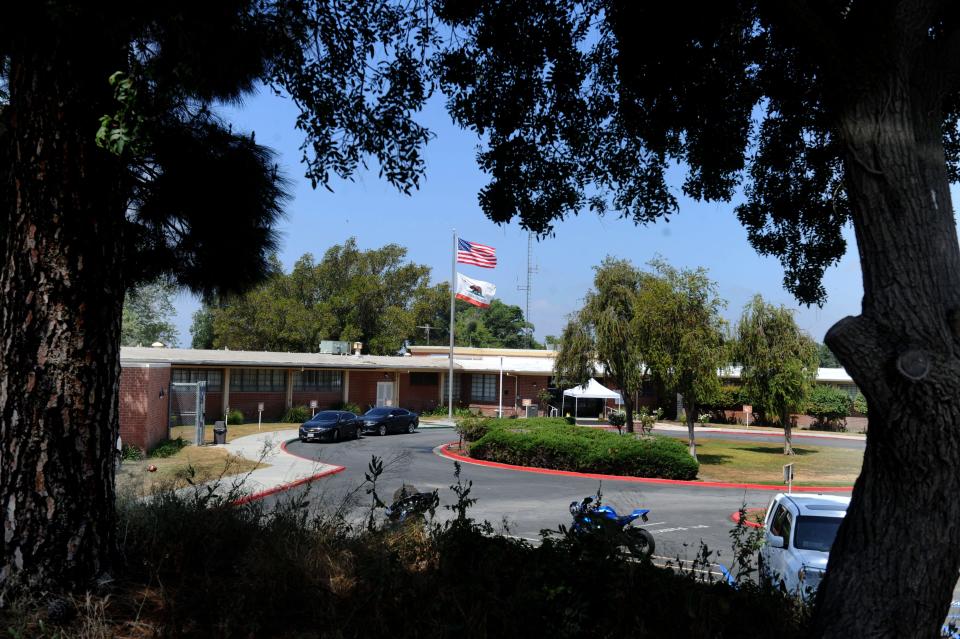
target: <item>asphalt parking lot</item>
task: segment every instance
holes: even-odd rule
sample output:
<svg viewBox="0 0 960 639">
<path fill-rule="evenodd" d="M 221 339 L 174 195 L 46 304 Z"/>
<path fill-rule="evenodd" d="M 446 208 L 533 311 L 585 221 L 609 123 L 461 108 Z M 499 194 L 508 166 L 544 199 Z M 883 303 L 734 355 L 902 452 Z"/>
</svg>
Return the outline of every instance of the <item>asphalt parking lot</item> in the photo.
<svg viewBox="0 0 960 639">
<path fill-rule="evenodd" d="M 461 480 L 473 482 L 471 496 L 478 500 L 469 512 L 475 520 L 488 520 L 498 531 L 538 543 L 541 531 L 569 523 L 568 504 L 602 489 L 604 501 L 623 513 L 640 507 L 650 509 L 648 524 L 643 525 L 656 537 L 655 563 L 693 560 L 703 543 L 713 552 L 710 570 L 718 579 L 721 575 L 719 564 L 731 566 L 730 517 L 743 504 L 749 508 L 766 506 L 777 490 L 721 488 L 684 485 L 595 480 L 462 464 Z M 438 446 L 457 440 L 452 429 L 423 429 L 415 433 L 382 437 L 368 436 L 335 444 L 289 442 L 287 452 L 309 459 L 345 467 L 343 471 L 292 492 L 309 498 L 312 508 L 333 509 L 346 500 L 354 505 L 348 511 L 360 519 L 370 498 L 360 488 L 372 455 L 382 459 L 385 467 L 378 490 L 386 502 L 404 482 L 422 491 L 439 489 L 441 504 L 452 504 L 456 499 L 449 486 L 454 483 L 454 461 L 435 454 Z M 810 438 L 806 442 L 849 447 L 863 447 L 863 441 Z M 949 620 L 960 621 L 960 583 L 955 590 Z M 749 441 L 766 441 L 763 435 L 747 434 L 734 436 Z M 290 493 L 268 496 L 267 505 L 290 497 Z M 705 433 L 704 437 L 732 437 L 728 434 Z"/>
<path fill-rule="evenodd" d="M 752 507 L 766 506 L 775 491 L 751 490 L 613 481 L 599 481 L 575 477 L 531 473 L 463 464 L 462 480 L 474 482 L 471 496 L 478 500 L 470 512 L 475 519 L 488 521 L 505 533 L 533 541 L 539 540 L 540 531 L 569 523 L 568 504 L 602 490 L 604 501 L 623 513 L 640 507 L 650 509 L 649 523 L 644 526 L 655 536 L 659 560 L 694 558 L 702 541 L 709 549 L 721 552 L 715 559 L 729 566 L 731 515 L 743 504 Z M 457 439 L 452 430 L 424 430 L 415 433 L 382 437 L 369 436 L 336 444 L 292 442 L 286 447 L 290 453 L 322 462 L 344 466 L 346 470 L 305 488 L 314 507 L 334 507 L 352 493 L 358 502 L 355 512 L 359 512 L 369 498 L 362 492 L 354 492 L 364 481 L 364 475 L 372 455 L 380 456 L 386 467 L 378 491 L 386 501 L 403 483 L 414 485 L 420 491 L 439 489 L 441 503 L 450 504 L 455 498 L 449 487 L 454 481 L 454 462 L 435 454 L 436 447 Z"/>
</svg>

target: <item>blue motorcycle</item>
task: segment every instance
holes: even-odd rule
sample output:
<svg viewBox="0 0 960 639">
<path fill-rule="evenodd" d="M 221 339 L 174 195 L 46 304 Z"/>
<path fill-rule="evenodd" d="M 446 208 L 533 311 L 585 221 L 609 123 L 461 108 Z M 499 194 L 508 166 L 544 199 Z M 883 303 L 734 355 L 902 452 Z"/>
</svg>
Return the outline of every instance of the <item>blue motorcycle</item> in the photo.
<svg viewBox="0 0 960 639">
<path fill-rule="evenodd" d="M 637 559 L 645 559 L 651 556 L 655 548 L 655 542 L 651 533 L 641 527 L 631 525 L 635 520 L 648 521 L 648 509 L 635 509 L 629 515 L 621 516 L 610 506 L 601 504 L 600 496 L 595 497 L 586 497 L 580 501 L 575 501 L 570 504 L 569 510 L 574 519 L 569 532 L 575 535 L 604 535 Z"/>
</svg>

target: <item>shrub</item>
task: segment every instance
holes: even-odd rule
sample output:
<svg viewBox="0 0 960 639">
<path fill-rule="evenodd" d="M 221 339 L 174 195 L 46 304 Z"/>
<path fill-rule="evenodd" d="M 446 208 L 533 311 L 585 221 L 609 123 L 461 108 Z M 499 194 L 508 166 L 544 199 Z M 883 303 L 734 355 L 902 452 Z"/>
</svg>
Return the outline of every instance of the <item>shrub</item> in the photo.
<svg viewBox="0 0 960 639">
<path fill-rule="evenodd" d="M 245 421 L 245 417 L 243 412 L 239 409 L 233 409 L 228 412 L 227 418 L 227 425 L 242 425 Z"/>
<path fill-rule="evenodd" d="M 695 479 L 699 468 L 697 461 L 690 457 L 684 445 L 680 441 L 665 437 L 633 438 L 595 429 L 572 427 L 555 419 L 543 418 L 527 420 L 505 427 L 487 422 L 488 432 L 471 445 L 469 450 L 471 457 L 504 463 L 581 472 L 675 479 Z"/>
<path fill-rule="evenodd" d="M 121 454 L 121 459 L 124 461 L 138 461 L 144 458 L 143 450 L 137 446 L 132 444 L 123 444 Z"/>
<path fill-rule="evenodd" d="M 288 409 L 281 418 L 280 422 L 289 423 L 303 423 L 311 418 L 311 409 L 306 406 L 295 406 Z"/>
<path fill-rule="evenodd" d="M 79 601 L 76 621 L 47 627 L 49 599 L 8 599 L 2 615 L 3 631 L 12 636 L 129 636 L 133 626 L 142 636 L 209 636 L 320 637 L 331 627 L 343 637 L 388 636 L 395 639 L 488 636 L 607 637 L 611 636 L 717 638 L 750 636 L 756 638 L 797 639 L 808 636 L 808 610 L 795 599 L 761 587 L 742 575 L 751 572 L 761 531 L 738 525 L 731 562 L 737 585 L 732 587 L 696 567 L 713 559 L 703 547 L 689 569 L 659 567 L 650 562 L 623 561 L 620 553 L 590 536 L 546 534 L 538 544 L 493 533 L 491 524 L 473 522 L 468 513 L 471 486 L 455 475 L 454 500 L 445 490 L 438 494 L 454 517 L 440 524 L 428 510 L 425 523 L 411 519 L 402 526 L 391 526 L 379 516 L 358 524 L 341 505 L 327 503 L 310 514 L 305 495 L 266 506 L 260 501 L 230 508 L 205 491 L 156 491 L 149 500 L 118 500 L 116 528 L 122 558 L 107 596 L 91 593 Z M 566 500 L 543 504 L 543 508 L 563 514 Z M 375 491 L 377 473 L 362 486 Z M 89 610 L 110 603 L 109 612 Z"/>
<path fill-rule="evenodd" d="M 610 424 L 619 428 L 625 424 L 626 420 L 626 415 L 624 411 L 616 410 L 618 411 L 611 411 L 609 414 L 608 420 Z"/>
<path fill-rule="evenodd" d="M 868 405 L 866 399 L 862 393 L 858 392 L 854 398 L 852 403 L 852 407 L 854 411 L 862 415 L 868 415 Z"/>
<path fill-rule="evenodd" d="M 834 423 L 845 424 L 845 420 L 849 413 L 850 403 L 849 396 L 841 390 L 829 386 L 817 385 L 811 392 L 808 399 L 806 412 L 822 423 Z"/>
<path fill-rule="evenodd" d="M 474 442 L 481 438 L 489 432 L 490 428 L 489 422 L 493 420 L 472 417 L 463 419 L 459 421 L 456 428 L 457 432 L 462 439 L 467 442 Z"/>
<path fill-rule="evenodd" d="M 496 535 L 467 517 L 455 525 L 389 527 L 381 524 L 355 526 L 338 516 L 308 517 L 303 501 L 280 502 L 266 510 L 256 503 L 234 508 L 216 508 L 203 500 L 170 492 L 119 504 L 117 522 L 123 562 L 110 592 L 110 614 L 102 615 L 107 628 L 95 636 L 129 635 L 132 626 L 144 635 L 199 636 L 318 637 L 331 627 L 344 637 L 382 636 L 403 637 L 546 636 L 742 637 L 746 626 L 752 638 L 796 639 L 807 636 L 803 609 L 796 601 L 745 581 L 735 588 L 693 572 L 628 561 L 572 536 L 551 535 L 538 544 Z M 15 624 L 5 616 L 3 630 L 24 628 L 12 636 L 37 636 L 37 624 Z M 76 627 L 57 630 L 56 636 L 94 636 Z M 543 505 L 564 514 L 564 501 Z M 440 498 L 452 508 L 449 492 L 441 491 Z M 36 611 L 45 624 L 45 602 Z"/>
<path fill-rule="evenodd" d="M 448 409 L 446 405 L 440 404 L 431 409 L 420 412 L 420 416 L 429 417 L 448 417 Z M 455 407 L 453 411 L 454 417 L 466 417 L 464 418 L 474 417 L 475 415 L 470 409 L 461 407 Z"/>
<path fill-rule="evenodd" d="M 159 443 L 150 451 L 147 456 L 153 458 L 165 458 L 170 457 L 176 454 L 189 444 L 181 436 L 174 439 L 169 439 Z"/>
<path fill-rule="evenodd" d="M 548 406 L 550 405 L 553 400 L 553 395 L 548 389 L 544 388 L 538 392 L 537 396 L 538 404 L 542 410 L 548 410 Z"/>
<path fill-rule="evenodd" d="M 641 407 L 637 412 L 637 417 L 640 424 L 641 428 L 644 433 L 650 433 L 656 423 L 662 416 L 663 412 L 661 408 L 656 408 L 652 413 L 647 407 Z"/>
<path fill-rule="evenodd" d="M 331 410 L 341 410 L 353 413 L 361 416 L 365 411 L 357 404 L 350 402 L 337 401 L 330 405 Z M 307 419 L 309 419 L 309 411 L 308 415 Z"/>
</svg>

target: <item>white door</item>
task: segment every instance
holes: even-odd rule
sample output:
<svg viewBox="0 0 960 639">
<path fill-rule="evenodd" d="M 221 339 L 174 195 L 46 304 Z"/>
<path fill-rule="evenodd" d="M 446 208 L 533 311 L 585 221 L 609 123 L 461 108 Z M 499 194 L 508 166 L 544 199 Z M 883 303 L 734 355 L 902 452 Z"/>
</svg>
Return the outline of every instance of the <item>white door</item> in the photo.
<svg viewBox="0 0 960 639">
<path fill-rule="evenodd" d="M 394 382 L 377 382 L 376 407 L 390 406 L 394 406 Z"/>
</svg>

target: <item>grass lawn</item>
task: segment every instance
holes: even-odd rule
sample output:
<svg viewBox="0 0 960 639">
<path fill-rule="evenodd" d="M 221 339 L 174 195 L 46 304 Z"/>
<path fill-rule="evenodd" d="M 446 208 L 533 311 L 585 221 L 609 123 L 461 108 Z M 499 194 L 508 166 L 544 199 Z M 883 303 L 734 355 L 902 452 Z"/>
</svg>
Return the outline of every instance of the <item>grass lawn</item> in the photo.
<svg viewBox="0 0 960 639">
<path fill-rule="evenodd" d="M 240 425 L 227 425 L 227 442 L 231 441 L 237 438 L 262 432 L 274 432 L 280 430 L 297 429 L 300 423 L 290 423 L 272 422 L 262 424 L 259 431 L 257 423 L 248 423 Z M 191 425 L 174 427 L 170 431 L 170 438 L 175 439 L 179 436 L 185 440 L 192 443 L 194 437 L 195 427 Z M 205 442 L 209 443 L 213 443 L 213 425 L 208 425 L 205 429 Z"/>
<path fill-rule="evenodd" d="M 230 454 L 223 448 L 187 446 L 171 457 L 163 458 L 149 458 L 138 461 L 123 461 L 116 479 L 118 493 L 131 493 L 138 496 L 149 495 L 155 488 L 166 487 L 181 488 L 189 485 L 186 479 L 191 478 L 194 483 L 200 483 L 223 477 L 245 473 L 258 467 L 269 466 Z M 146 469 L 151 465 L 155 465 L 158 469 L 151 473 Z"/>
<path fill-rule="evenodd" d="M 851 486 L 861 470 L 863 451 L 832 447 L 810 446 L 794 440 L 794 455 L 790 457 L 783 455 L 783 442 L 777 441 L 760 443 L 717 439 L 705 439 L 698 442 L 697 453 L 700 464 L 698 478 L 705 481 L 714 481 L 782 485 L 782 465 L 794 462 L 795 486 Z"/>
</svg>

